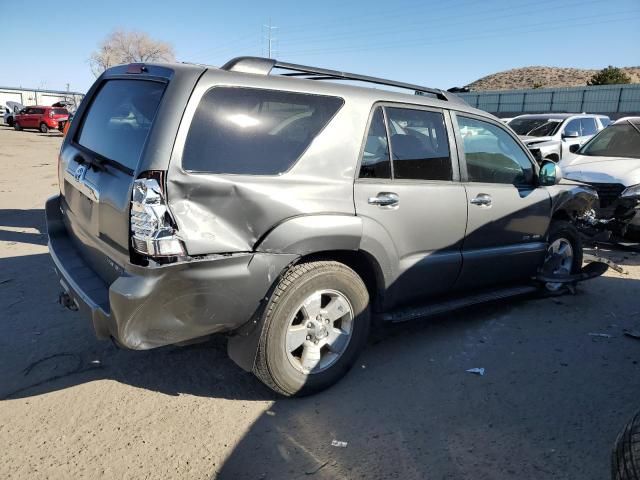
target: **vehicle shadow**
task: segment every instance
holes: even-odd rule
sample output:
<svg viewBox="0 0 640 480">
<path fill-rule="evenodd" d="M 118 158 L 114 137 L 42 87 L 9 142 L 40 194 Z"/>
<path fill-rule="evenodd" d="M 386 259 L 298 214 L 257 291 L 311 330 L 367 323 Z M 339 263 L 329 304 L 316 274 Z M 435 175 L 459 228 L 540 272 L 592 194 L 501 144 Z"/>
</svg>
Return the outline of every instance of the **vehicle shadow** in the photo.
<svg viewBox="0 0 640 480">
<path fill-rule="evenodd" d="M 537 300 L 502 302 L 447 317 L 400 328 L 382 342 L 369 345 L 353 371 L 341 383 L 311 398 L 277 400 L 253 425 L 219 470 L 213 470 L 211 478 L 227 479 L 262 478 L 294 479 L 313 474 L 314 478 L 492 479 L 499 478 L 535 479 L 546 478 L 608 479 L 610 449 L 621 426 L 639 405 L 640 341 L 624 335 L 625 329 L 640 329 L 640 302 L 631 300 L 640 287 L 639 281 L 609 276 L 596 279 L 580 287 L 578 294 Z M 465 372 L 468 368 L 485 368 L 484 376 Z M 614 304 L 610 298 L 629 298 L 629 304 Z M 627 259 L 627 264 L 640 265 L 638 257 Z M 332 446 L 334 440 L 347 443 L 343 446 Z"/>
<path fill-rule="evenodd" d="M 47 240 L 44 209 L 0 209 L 0 241 L 23 243 L 29 243 L 39 245 L 47 245 Z M 38 233 L 12 230 L 15 229 L 35 229 Z"/>
<path fill-rule="evenodd" d="M 219 337 L 205 343 L 140 352 L 121 350 L 109 343 L 96 340 L 89 320 L 56 304 L 57 280 L 47 253 L 0 259 L 0 401 L 35 396 L 104 378 L 169 395 L 187 394 L 215 398 L 275 401 L 270 409 L 252 425 L 223 465 L 212 468 L 212 478 L 299 478 L 308 474 L 320 478 L 494 478 L 497 471 L 513 478 L 605 478 L 608 467 L 608 449 L 625 417 L 637 407 L 640 342 L 623 334 L 624 329 L 640 328 L 640 304 L 616 305 L 610 300 L 615 292 L 616 298 L 635 298 L 639 281 L 617 276 L 601 277 L 583 285 L 575 296 L 495 303 L 425 321 L 406 324 L 375 333 L 354 369 L 336 386 L 318 395 L 300 399 L 281 399 L 226 358 L 225 340 Z M 629 255 L 616 261 L 626 266 L 640 264 L 640 257 Z M 484 377 L 465 372 L 474 366 L 487 369 Z M 589 336 L 591 332 L 612 334 L 612 338 Z M 331 446 L 332 440 L 347 442 L 347 447 Z"/>
</svg>

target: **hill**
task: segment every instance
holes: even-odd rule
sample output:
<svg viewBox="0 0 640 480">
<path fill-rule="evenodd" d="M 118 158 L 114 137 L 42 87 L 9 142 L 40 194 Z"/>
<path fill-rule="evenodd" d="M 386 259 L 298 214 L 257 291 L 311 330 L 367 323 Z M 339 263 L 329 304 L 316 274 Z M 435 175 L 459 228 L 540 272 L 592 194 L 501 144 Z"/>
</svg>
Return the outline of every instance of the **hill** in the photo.
<svg viewBox="0 0 640 480">
<path fill-rule="evenodd" d="M 598 70 L 570 68 L 535 66 L 512 69 L 492 74 L 479 79 L 469 84 L 469 88 L 473 91 L 514 89 L 584 86 L 587 82 Z M 622 67 L 623 71 L 630 76 L 632 83 L 640 83 L 640 67 Z"/>
</svg>

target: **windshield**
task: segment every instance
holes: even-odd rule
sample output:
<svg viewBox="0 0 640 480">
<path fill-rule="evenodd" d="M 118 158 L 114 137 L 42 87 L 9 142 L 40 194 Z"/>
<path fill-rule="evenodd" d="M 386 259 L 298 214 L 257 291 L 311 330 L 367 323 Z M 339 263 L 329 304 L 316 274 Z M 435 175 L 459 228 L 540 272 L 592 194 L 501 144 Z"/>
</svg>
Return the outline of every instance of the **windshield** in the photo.
<svg viewBox="0 0 640 480">
<path fill-rule="evenodd" d="M 516 118 L 507 123 L 518 135 L 525 136 L 538 136 L 536 137 L 550 136 L 554 135 L 557 131 L 562 121 L 559 119 L 537 118 Z"/>
<path fill-rule="evenodd" d="M 592 156 L 621 157 L 636 158 L 640 158 L 640 127 L 626 123 L 609 126 L 603 130 L 580 149 L 581 150 L 577 153 L 581 155 Z"/>
</svg>

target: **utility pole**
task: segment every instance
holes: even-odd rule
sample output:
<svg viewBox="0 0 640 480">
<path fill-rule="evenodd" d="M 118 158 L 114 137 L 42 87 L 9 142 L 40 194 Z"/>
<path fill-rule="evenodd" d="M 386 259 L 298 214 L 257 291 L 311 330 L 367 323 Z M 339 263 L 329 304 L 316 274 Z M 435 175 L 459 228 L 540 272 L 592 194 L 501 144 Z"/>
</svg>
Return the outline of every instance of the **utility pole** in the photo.
<svg viewBox="0 0 640 480">
<path fill-rule="evenodd" d="M 266 43 L 266 49 L 268 58 L 273 58 L 275 48 L 274 48 L 276 40 L 272 32 L 279 27 L 272 26 L 271 17 L 268 25 L 263 25 L 263 29 L 266 29 L 266 34 L 263 34 L 263 38 Z M 264 48 L 263 53 L 264 55 Z"/>
</svg>

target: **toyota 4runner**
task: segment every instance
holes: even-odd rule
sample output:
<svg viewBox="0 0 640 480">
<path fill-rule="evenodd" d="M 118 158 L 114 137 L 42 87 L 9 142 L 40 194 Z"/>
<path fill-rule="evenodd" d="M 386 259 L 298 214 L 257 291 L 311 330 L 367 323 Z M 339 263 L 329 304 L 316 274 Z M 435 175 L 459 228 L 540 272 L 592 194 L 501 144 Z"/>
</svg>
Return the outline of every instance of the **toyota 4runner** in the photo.
<svg viewBox="0 0 640 480">
<path fill-rule="evenodd" d="M 540 167 L 513 131 L 491 115 L 472 108 L 452 94 L 416 85 L 259 58 L 241 57 L 219 68 L 190 64 L 135 64 L 113 67 L 100 76 L 83 101 L 61 147 L 58 170 L 60 194 L 48 200 L 46 210 L 50 251 L 62 284 L 61 302 L 90 316 L 97 335 L 134 350 L 185 342 L 216 333 L 227 333 L 230 358 L 280 394 L 293 395 L 314 392 L 331 385 L 347 372 L 364 346 L 372 320 L 396 322 L 545 288 L 555 290 L 554 275 L 577 273 L 582 263 L 582 246 L 571 220 L 590 208 L 596 197 L 591 189 L 577 183 L 560 185 L 560 168 L 551 162 Z M 330 80 L 352 80 L 393 87 L 411 94 L 341 84 Z M 541 270 L 547 273 L 544 282 L 534 280 Z"/>
</svg>

